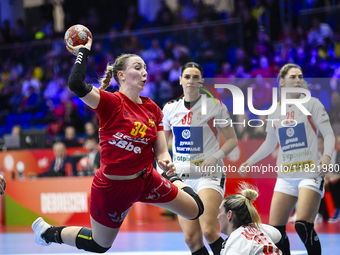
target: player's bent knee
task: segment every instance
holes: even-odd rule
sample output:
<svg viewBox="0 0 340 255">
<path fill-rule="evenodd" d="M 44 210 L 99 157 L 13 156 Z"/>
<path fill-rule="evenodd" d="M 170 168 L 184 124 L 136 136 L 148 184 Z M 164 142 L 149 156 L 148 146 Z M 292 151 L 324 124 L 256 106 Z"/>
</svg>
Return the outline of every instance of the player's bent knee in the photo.
<svg viewBox="0 0 340 255">
<path fill-rule="evenodd" d="M 187 187 L 183 187 L 182 190 L 187 193 L 194 199 L 197 204 L 199 210 L 198 215 L 194 218 L 190 220 L 194 220 L 196 219 L 203 214 L 204 210 L 204 206 L 202 201 L 198 195 L 198 194 L 195 193 L 191 187 L 185 186 Z"/>
<path fill-rule="evenodd" d="M 314 230 L 314 224 L 306 221 L 296 221 L 295 224 L 295 229 L 299 236 L 301 240 L 305 243 L 309 240 L 315 236 L 317 236 Z"/>
<path fill-rule="evenodd" d="M 216 236 L 220 234 L 218 232 L 212 225 L 207 228 L 203 229 L 202 230 L 203 236 L 209 241 L 214 239 L 215 238 L 216 240 Z"/>
<path fill-rule="evenodd" d="M 76 246 L 78 249 L 82 249 L 86 251 L 98 253 L 105 253 L 108 249 L 109 251 L 110 247 L 106 248 L 102 247 L 95 242 L 92 237 L 92 230 L 88 228 L 82 228 L 77 235 L 76 240 Z"/>
</svg>

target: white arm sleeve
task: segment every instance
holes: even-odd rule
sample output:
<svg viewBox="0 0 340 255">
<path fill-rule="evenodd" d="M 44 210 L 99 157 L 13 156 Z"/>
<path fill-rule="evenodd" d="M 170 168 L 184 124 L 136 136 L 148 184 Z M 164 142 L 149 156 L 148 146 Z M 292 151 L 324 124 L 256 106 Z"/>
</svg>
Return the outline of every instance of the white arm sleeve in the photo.
<svg viewBox="0 0 340 255">
<path fill-rule="evenodd" d="M 319 129 L 324 138 L 324 151 L 323 155 L 328 155 L 331 159 L 332 157 L 335 146 L 335 138 L 332 127 L 331 126 L 329 121 L 325 121 L 318 125 L 318 129 Z"/>
<path fill-rule="evenodd" d="M 267 131 L 267 135 L 265 140 L 260 147 L 248 160 L 251 160 L 253 164 L 257 163 L 257 162 L 266 157 L 276 148 L 278 140 L 277 141 L 277 137 L 274 131 L 268 132 L 268 129 Z"/>
<path fill-rule="evenodd" d="M 164 131 L 168 131 L 171 130 L 170 126 L 170 122 L 168 118 L 169 114 L 169 108 L 168 104 L 166 104 L 163 109 L 163 127 Z"/>
</svg>

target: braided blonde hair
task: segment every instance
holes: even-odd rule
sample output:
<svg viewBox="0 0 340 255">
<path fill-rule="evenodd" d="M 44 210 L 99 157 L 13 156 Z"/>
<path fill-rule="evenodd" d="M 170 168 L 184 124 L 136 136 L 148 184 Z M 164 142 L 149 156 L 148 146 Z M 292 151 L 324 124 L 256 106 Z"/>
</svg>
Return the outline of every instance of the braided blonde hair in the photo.
<svg viewBox="0 0 340 255">
<path fill-rule="evenodd" d="M 119 86 L 120 86 L 120 83 L 118 77 L 118 72 L 126 69 L 126 64 L 127 60 L 131 57 L 139 57 L 138 55 L 134 54 L 121 54 L 116 60 L 112 66 L 110 63 L 108 64 L 107 65 L 104 77 L 100 79 L 100 83 L 101 85 L 99 89 L 104 90 L 109 86 L 112 76 L 114 78 Z"/>
<path fill-rule="evenodd" d="M 101 85 L 99 89 L 104 90 L 109 86 L 111 79 L 113 76 L 113 65 L 107 64 L 105 73 L 104 77 L 99 80 L 101 81 L 99 81 Z"/>
<path fill-rule="evenodd" d="M 240 182 L 238 194 L 227 196 L 224 200 L 223 207 L 227 213 L 230 209 L 235 214 L 235 218 L 233 222 L 233 226 L 235 229 L 243 225 L 254 224 L 258 227 L 261 225 L 261 220 L 259 215 L 257 211 L 252 202 L 254 200 L 258 197 L 258 190 L 256 187 L 249 184 L 245 182 Z"/>
</svg>

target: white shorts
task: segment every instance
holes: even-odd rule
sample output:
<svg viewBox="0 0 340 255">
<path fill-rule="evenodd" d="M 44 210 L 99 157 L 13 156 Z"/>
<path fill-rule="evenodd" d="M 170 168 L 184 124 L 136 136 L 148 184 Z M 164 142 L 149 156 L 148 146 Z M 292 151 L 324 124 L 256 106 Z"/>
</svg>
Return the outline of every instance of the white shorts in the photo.
<svg viewBox="0 0 340 255">
<path fill-rule="evenodd" d="M 213 189 L 220 193 L 223 199 L 225 191 L 225 182 L 226 180 L 224 175 L 222 178 L 207 178 L 191 179 L 187 179 L 183 181 L 186 184 L 193 188 L 193 190 L 197 193 L 201 190 L 208 188 Z"/>
<path fill-rule="evenodd" d="M 299 188 L 304 187 L 312 190 L 318 193 L 323 197 L 324 195 L 324 177 L 320 177 L 312 179 L 292 178 L 277 178 L 277 179 L 274 190 L 279 192 L 293 196 L 298 197 Z"/>
</svg>

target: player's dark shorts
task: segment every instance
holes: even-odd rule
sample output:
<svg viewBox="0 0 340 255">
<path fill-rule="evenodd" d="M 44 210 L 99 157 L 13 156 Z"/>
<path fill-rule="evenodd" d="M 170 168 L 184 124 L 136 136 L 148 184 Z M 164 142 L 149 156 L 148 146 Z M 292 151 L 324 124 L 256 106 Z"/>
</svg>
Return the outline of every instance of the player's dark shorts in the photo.
<svg viewBox="0 0 340 255">
<path fill-rule="evenodd" d="M 110 180 L 103 175 L 101 170 L 97 171 L 92 184 L 90 202 L 90 211 L 91 217 L 102 225 L 113 228 L 118 228 L 122 225 L 123 221 L 131 207 L 137 201 L 149 203 L 166 203 L 172 201 L 177 196 L 178 188 L 162 176 L 150 165 L 144 175 L 131 180 Z"/>
</svg>

